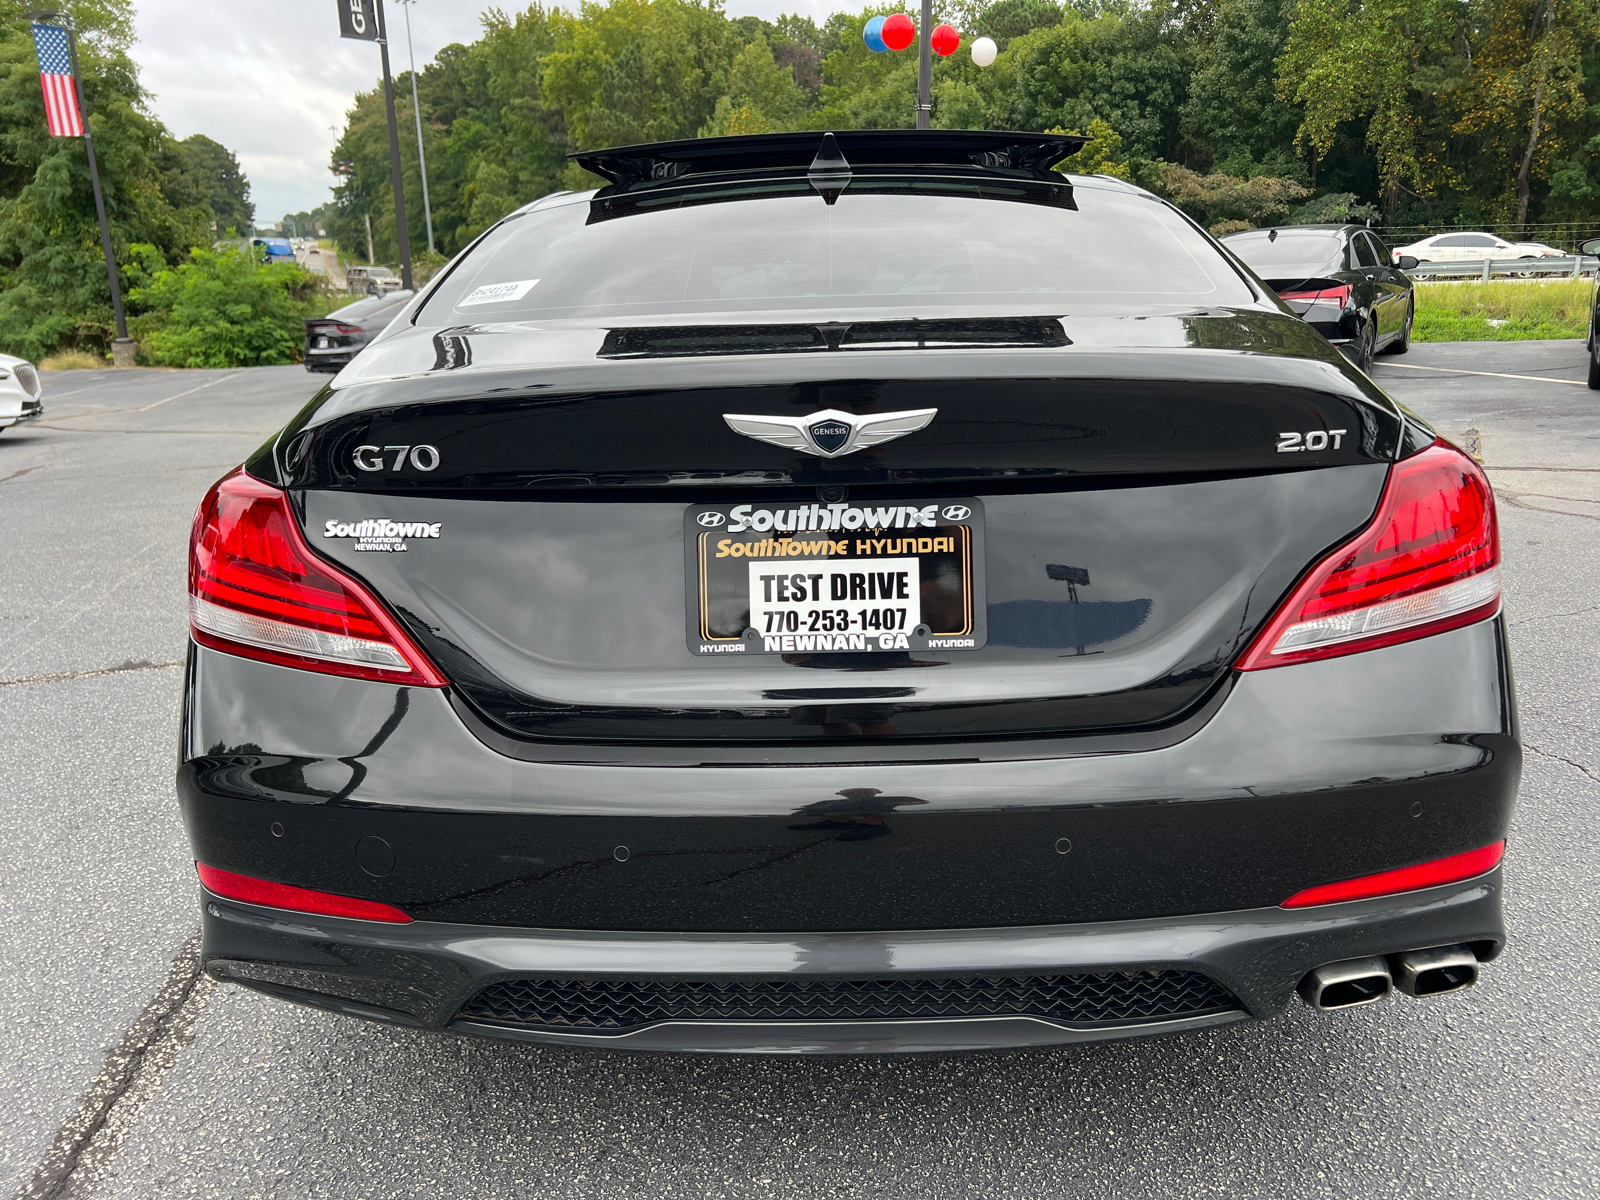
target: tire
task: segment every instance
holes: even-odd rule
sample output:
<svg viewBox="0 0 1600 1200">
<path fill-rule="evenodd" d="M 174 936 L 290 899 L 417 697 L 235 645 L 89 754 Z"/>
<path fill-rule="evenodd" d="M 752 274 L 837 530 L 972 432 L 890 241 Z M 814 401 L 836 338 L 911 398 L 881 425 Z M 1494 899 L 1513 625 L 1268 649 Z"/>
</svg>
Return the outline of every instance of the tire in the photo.
<svg viewBox="0 0 1600 1200">
<path fill-rule="evenodd" d="M 1590 389 L 1600 390 L 1600 339 L 1596 339 L 1591 336 L 1591 347 L 1588 359 L 1588 365 L 1587 384 Z"/>
<path fill-rule="evenodd" d="M 1357 355 L 1356 364 L 1362 371 L 1370 374 L 1373 368 L 1376 354 L 1376 322 L 1370 319 L 1364 324 L 1361 340 L 1361 345 Z"/>
<path fill-rule="evenodd" d="M 1413 299 L 1399 335 L 1384 348 L 1384 353 L 1394 355 L 1403 355 L 1408 351 L 1412 335 L 1415 308 Z"/>
</svg>

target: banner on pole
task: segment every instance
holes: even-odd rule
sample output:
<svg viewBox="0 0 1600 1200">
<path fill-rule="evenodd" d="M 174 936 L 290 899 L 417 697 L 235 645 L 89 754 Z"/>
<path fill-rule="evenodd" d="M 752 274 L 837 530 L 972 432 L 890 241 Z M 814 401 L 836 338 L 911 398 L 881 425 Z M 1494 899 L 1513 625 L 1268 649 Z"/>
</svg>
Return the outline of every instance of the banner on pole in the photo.
<svg viewBox="0 0 1600 1200">
<path fill-rule="evenodd" d="M 379 19 L 376 12 L 376 0 L 335 0 L 338 5 L 341 37 L 361 40 L 376 41 L 380 36 Z"/>
<path fill-rule="evenodd" d="M 81 137 L 84 133 L 83 120 L 78 107 L 74 79 L 71 69 L 68 35 L 66 28 L 54 25 L 34 23 L 32 29 L 38 59 L 49 135 L 59 137 Z"/>
</svg>

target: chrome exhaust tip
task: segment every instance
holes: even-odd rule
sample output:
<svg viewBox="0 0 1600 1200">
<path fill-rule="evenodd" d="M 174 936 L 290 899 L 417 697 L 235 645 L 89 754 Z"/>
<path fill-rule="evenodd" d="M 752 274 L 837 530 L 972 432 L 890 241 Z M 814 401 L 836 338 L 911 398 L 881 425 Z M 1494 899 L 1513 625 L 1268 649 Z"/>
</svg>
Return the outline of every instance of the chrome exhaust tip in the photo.
<svg viewBox="0 0 1600 1200">
<path fill-rule="evenodd" d="M 1307 974 L 1298 985 L 1299 995 L 1314 1009 L 1327 1010 L 1359 1006 L 1382 1000 L 1390 994 L 1392 981 L 1388 966 L 1382 957 L 1373 956 L 1322 965 Z"/>
<path fill-rule="evenodd" d="M 1392 957 L 1394 983 L 1403 993 L 1418 997 L 1442 994 L 1471 987 L 1478 981 L 1479 967 L 1477 958 L 1467 945 L 1454 945 L 1406 952 Z"/>
</svg>

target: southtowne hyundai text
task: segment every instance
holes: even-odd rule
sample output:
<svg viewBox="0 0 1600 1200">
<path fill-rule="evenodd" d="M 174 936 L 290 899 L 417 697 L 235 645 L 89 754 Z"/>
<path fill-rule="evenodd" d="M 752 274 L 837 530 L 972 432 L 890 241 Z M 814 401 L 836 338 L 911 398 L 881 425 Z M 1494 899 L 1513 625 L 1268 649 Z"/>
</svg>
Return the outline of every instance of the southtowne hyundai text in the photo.
<svg viewBox="0 0 1600 1200">
<path fill-rule="evenodd" d="M 709 139 L 578 154 L 606 187 L 545 197 L 507 217 L 466 250 L 276 436 L 207 494 L 193 525 L 191 627 L 178 788 L 203 891 L 205 964 L 211 974 L 289 999 L 396 1024 L 540 1042 L 693 1051 L 866 1052 L 1010 1047 L 1190 1030 L 1279 1013 L 1297 993 L 1322 1008 L 1464 988 L 1502 947 L 1501 859 L 1520 767 L 1493 498 L 1480 467 L 1390 400 L 1223 248 L 1167 203 L 1118 180 L 1052 172 L 1083 138 L 978 132 L 862 132 Z"/>
</svg>

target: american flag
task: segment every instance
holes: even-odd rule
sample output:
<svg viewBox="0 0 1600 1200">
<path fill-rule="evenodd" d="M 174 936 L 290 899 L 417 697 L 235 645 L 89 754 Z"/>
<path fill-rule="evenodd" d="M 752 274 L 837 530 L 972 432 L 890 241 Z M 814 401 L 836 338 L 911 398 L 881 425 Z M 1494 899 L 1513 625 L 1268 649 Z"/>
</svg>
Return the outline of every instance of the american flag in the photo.
<svg viewBox="0 0 1600 1200">
<path fill-rule="evenodd" d="M 81 137 L 84 132 L 81 115 L 79 111 L 72 72 L 67 30 L 58 26 L 35 23 L 32 27 L 41 75 L 48 130 L 51 136 Z"/>
</svg>

